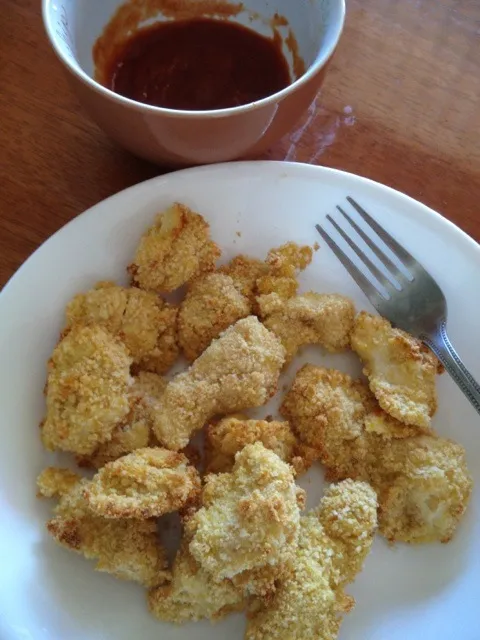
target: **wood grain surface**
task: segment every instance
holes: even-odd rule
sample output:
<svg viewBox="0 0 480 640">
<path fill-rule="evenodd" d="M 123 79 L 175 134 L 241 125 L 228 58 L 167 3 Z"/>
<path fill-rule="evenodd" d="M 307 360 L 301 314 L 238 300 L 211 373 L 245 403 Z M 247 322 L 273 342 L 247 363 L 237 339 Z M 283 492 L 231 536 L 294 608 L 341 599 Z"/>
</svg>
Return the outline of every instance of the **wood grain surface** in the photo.
<svg viewBox="0 0 480 640">
<path fill-rule="evenodd" d="M 267 154 L 266 158 L 307 162 L 344 169 L 393 186 L 436 209 L 480 241 L 480 2 L 476 0 L 349 0 L 346 28 L 323 90 L 298 127 Z M 39 0 L 0 0 L 0 287 L 4 285 L 29 254 L 60 227 L 87 208 L 115 192 L 165 171 L 131 156 L 111 143 L 85 115 L 69 88 L 60 65 L 51 50 L 43 29 Z"/>
</svg>

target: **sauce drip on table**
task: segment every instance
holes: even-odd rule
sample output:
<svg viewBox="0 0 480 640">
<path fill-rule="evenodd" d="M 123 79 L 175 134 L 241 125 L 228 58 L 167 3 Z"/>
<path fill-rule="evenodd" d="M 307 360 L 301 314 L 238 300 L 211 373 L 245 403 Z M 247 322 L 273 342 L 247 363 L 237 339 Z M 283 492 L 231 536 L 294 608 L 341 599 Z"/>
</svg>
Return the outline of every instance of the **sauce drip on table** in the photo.
<svg viewBox="0 0 480 640">
<path fill-rule="evenodd" d="M 250 103 L 269 96 L 288 86 L 291 81 L 289 69 L 278 39 L 265 37 L 248 28 L 232 22 L 203 18 L 189 20 L 162 22 L 136 32 L 127 41 L 116 47 L 102 74 L 106 86 L 121 95 L 142 103 L 174 109 L 203 111 L 233 107 Z"/>
</svg>

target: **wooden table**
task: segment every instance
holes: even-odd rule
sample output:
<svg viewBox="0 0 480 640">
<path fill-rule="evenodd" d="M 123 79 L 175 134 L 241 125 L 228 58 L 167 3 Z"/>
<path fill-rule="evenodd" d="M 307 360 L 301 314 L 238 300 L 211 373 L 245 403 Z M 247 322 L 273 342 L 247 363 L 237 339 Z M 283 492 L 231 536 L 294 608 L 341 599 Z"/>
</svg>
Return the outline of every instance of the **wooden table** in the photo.
<svg viewBox="0 0 480 640">
<path fill-rule="evenodd" d="M 268 153 L 267 158 L 301 161 L 341 168 L 390 185 L 437 209 L 471 235 L 480 241 L 480 2 L 476 0 L 349 0 L 346 29 L 323 91 L 298 128 Z M 115 147 L 82 112 L 44 35 L 39 0 L 0 0 L 0 287 L 37 246 L 73 217 L 110 194 L 162 172 L 159 168 L 142 161 Z"/>
</svg>

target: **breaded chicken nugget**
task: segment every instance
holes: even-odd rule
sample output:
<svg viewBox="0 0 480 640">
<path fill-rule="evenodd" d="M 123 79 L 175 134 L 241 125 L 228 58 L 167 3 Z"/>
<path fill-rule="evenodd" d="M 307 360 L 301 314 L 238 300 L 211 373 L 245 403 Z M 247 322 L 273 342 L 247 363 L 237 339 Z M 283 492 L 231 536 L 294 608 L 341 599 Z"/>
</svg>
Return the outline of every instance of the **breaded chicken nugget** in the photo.
<svg viewBox="0 0 480 640">
<path fill-rule="evenodd" d="M 236 287 L 234 281 L 230 276 L 220 273 L 211 273 L 197 278 L 190 284 L 187 294 L 180 307 L 178 322 L 178 339 L 185 355 L 189 361 L 195 360 L 210 344 L 219 334 L 240 319 L 247 316 L 251 313 L 251 305 L 249 301 Z"/>
<path fill-rule="evenodd" d="M 179 354 L 179 348 L 177 334 L 177 325 L 178 307 L 164 302 L 160 315 L 157 339 L 154 348 L 141 358 L 134 368 L 138 371 L 144 370 L 161 375 L 169 370 L 176 360 Z"/>
<path fill-rule="evenodd" d="M 98 471 L 89 485 L 85 488 L 84 495 L 90 507 L 95 514 L 108 518 L 134 518 L 143 519 L 155 517 L 178 510 L 185 506 L 199 495 L 201 482 L 197 470 L 188 464 L 188 459 L 182 454 L 159 448 L 142 448 L 135 451 L 115 461 L 108 463 Z"/>
<path fill-rule="evenodd" d="M 292 465 L 297 473 L 301 473 L 307 470 L 314 461 L 316 452 L 299 443 L 288 422 L 257 420 L 249 419 L 242 416 L 232 416 L 223 419 L 207 427 L 205 441 L 206 473 L 230 472 L 235 462 L 235 455 L 247 445 L 259 442 L 278 455 L 280 459 Z"/>
<path fill-rule="evenodd" d="M 293 242 L 289 242 L 277 248 L 271 249 L 264 261 L 241 255 L 237 256 L 228 264 L 220 267 L 219 272 L 231 276 L 237 288 L 253 305 L 258 295 L 274 293 L 285 299 L 295 295 L 299 285 L 297 279 L 298 274 L 308 266 L 312 259 L 312 249 L 307 246 L 300 246 Z"/>
<path fill-rule="evenodd" d="M 365 385 L 339 372 L 307 365 L 298 372 L 293 385 L 284 400 L 281 411 L 290 422 L 300 438 L 309 445 L 317 449 L 321 461 L 327 466 L 329 479 L 340 480 L 348 477 L 368 481 L 378 493 L 380 532 L 391 541 L 417 542 L 448 541 L 452 536 L 467 507 L 472 487 L 472 481 L 466 465 L 464 449 L 460 445 L 434 435 L 415 435 L 406 427 L 382 411 Z"/>
<path fill-rule="evenodd" d="M 376 467 L 372 467 L 372 482 L 378 492 L 382 509 L 382 533 L 388 540 L 415 543 L 429 542 L 439 540 L 444 543 L 450 541 L 461 518 L 466 510 L 472 489 L 472 480 L 466 466 L 464 447 L 448 440 L 427 435 L 393 441 L 377 453 L 382 456 L 382 464 L 380 474 Z"/>
<path fill-rule="evenodd" d="M 257 300 L 260 316 L 265 326 L 276 334 L 281 340 L 287 352 L 286 358 L 287 362 L 291 361 L 301 346 L 312 344 L 317 344 L 332 352 L 342 351 L 348 348 L 350 343 L 350 334 L 353 327 L 355 311 L 353 302 L 349 298 L 336 294 L 320 294 L 311 292 L 285 300 L 276 293 L 259 296 Z"/>
<path fill-rule="evenodd" d="M 38 487 L 37 497 L 45 497 L 49 498 L 56 497 L 60 497 L 69 492 L 82 478 L 76 473 L 68 469 L 64 468 L 48 467 L 41 472 L 37 479 L 37 489 Z"/>
<path fill-rule="evenodd" d="M 287 569 L 297 546 L 300 507 L 304 506 L 304 492 L 295 485 L 292 468 L 281 460 L 278 456 L 258 442 L 247 446 L 237 454 L 235 464 L 231 473 L 207 475 L 202 495 L 203 506 L 186 523 L 187 532 L 191 537 L 189 548 L 193 557 L 217 582 L 229 578 L 247 594 L 265 594 L 274 589 L 274 583 Z"/>
<path fill-rule="evenodd" d="M 256 284 L 258 279 L 269 272 L 269 267 L 264 261 L 243 255 L 238 255 L 232 259 L 229 263 L 220 267 L 218 272 L 231 277 L 236 287 L 241 294 L 248 299 L 251 305 L 255 302 L 255 298 L 257 294 Z"/>
<path fill-rule="evenodd" d="M 269 599 L 252 601 L 245 640 L 301 640 L 312 639 L 333 640 L 337 638 L 342 619 L 341 615 L 350 611 L 354 605 L 354 599 L 344 593 L 344 588 L 360 572 L 371 547 L 376 526 L 376 513 L 377 507 L 375 493 L 367 484 L 348 480 L 328 489 L 319 507 L 301 518 L 298 546 L 292 565 L 291 573 L 278 584 L 276 592 Z"/>
<path fill-rule="evenodd" d="M 259 277 L 256 282 L 256 289 L 257 295 L 266 295 L 274 293 L 280 297 L 286 299 L 294 296 L 298 289 L 297 275 L 302 271 L 311 263 L 313 252 L 309 246 L 300 246 L 293 242 L 289 242 L 277 248 L 270 250 L 265 261 L 268 267 L 267 273 Z"/>
<path fill-rule="evenodd" d="M 82 326 L 76 324 L 57 345 L 49 362 L 46 395 L 47 412 L 42 427 L 42 438 L 45 446 L 52 450 L 59 449 L 83 455 L 90 454 L 101 444 L 111 439 L 114 428 L 124 420 L 130 409 L 128 392 L 132 382 L 129 371 L 131 363 L 131 359 L 124 345 L 99 325 Z"/>
<path fill-rule="evenodd" d="M 178 309 L 162 300 L 157 294 L 134 288 L 126 288 L 118 286 L 111 282 L 99 282 L 94 288 L 84 293 L 76 295 L 68 304 L 66 310 L 67 328 L 77 323 L 86 324 L 99 324 L 121 339 L 129 350 L 134 362 L 140 368 L 162 373 L 168 370 L 177 358 L 179 350 L 177 345 L 175 328 Z"/>
<path fill-rule="evenodd" d="M 160 293 L 173 291 L 201 273 L 213 270 L 215 262 L 220 256 L 221 252 L 219 248 L 210 238 L 210 227 L 201 215 L 192 211 L 184 205 L 176 203 L 162 213 L 158 214 L 152 227 L 148 229 L 141 239 L 135 255 L 134 261 L 128 268 L 134 284 L 142 289 L 156 291 Z"/>
<path fill-rule="evenodd" d="M 151 372 L 141 372 L 133 378 L 133 384 L 129 393 L 130 411 L 123 423 L 115 428 L 109 441 L 101 445 L 90 456 L 77 456 L 77 463 L 82 467 L 99 468 L 134 450 L 147 447 L 153 443 L 152 433 L 153 413 L 158 407 L 159 402 L 167 383 L 165 379 Z"/>
<path fill-rule="evenodd" d="M 172 450 L 180 450 L 186 446 L 194 432 L 200 429 L 215 415 L 230 413 L 265 404 L 276 391 L 280 372 L 284 361 L 284 350 L 277 337 L 263 326 L 256 317 L 251 316 L 239 321 L 221 334 L 193 364 L 187 371 L 178 375 L 167 385 L 159 410 L 154 415 L 154 433 L 161 444 Z"/>
<path fill-rule="evenodd" d="M 385 318 L 362 312 L 356 318 L 351 337 L 351 345 L 365 364 L 364 374 L 369 378 L 370 387 L 382 408 L 395 418 L 406 424 L 428 429 L 437 407 L 437 397 L 435 385 L 436 375 L 442 371 L 441 366 L 435 356 L 422 342 L 403 331 L 393 328 Z"/>
<path fill-rule="evenodd" d="M 169 584 L 151 589 L 148 595 L 149 608 L 153 615 L 161 620 L 179 624 L 189 621 L 197 621 L 203 619 L 215 621 L 233 612 L 242 610 L 245 605 L 242 593 L 227 579 L 217 582 L 200 566 L 190 554 L 188 546 L 188 540 L 184 539 L 174 561 L 172 572 L 172 580 Z"/>
<path fill-rule="evenodd" d="M 288 420 L 302 442 L 318 451 L 321 462 L 327 466 L 330 479 L 339 480 L 349 477 L 357 479 L 367 479 L 368 475 L 363 468 L 366 452 L 367 443 L 364 437 L 364 422 L 367 415 L 375 409 L 375 402 L 366 385 L 360 381 L 356 381 L 339 371 L 326 369 L 307 364 L 297 372 L 292 388 L 285 396 L 280 410 L 282 415 Z M 325 447 L 327 440 L 331 446 Z"/>
<path fill-rule="evenodd" d="M 59 488 L 54 492 L 51 484 L 49 491 L 61 495 L 60 501 L 54 511 L 54 517 L 47 524 L 47 529 L 59 544 L 85 556 L 85 558 L 97 560 L 96 570 L 110 573 L 120 579 L 136 581 L 148 587 L 160 585 L 171 577 L 166 568 L 165 553 L 158 540 L 156 524 L 154 520 L 110 520 L 94 515 L 88 506 L 83 494 L 90 484 L 86 479 L 82 479 L 65 492 L 64 488 L 64 475 L 58 474 Z M 44 479 L 38 481 L 41 487 L 44 483 Z"/>
</svg>

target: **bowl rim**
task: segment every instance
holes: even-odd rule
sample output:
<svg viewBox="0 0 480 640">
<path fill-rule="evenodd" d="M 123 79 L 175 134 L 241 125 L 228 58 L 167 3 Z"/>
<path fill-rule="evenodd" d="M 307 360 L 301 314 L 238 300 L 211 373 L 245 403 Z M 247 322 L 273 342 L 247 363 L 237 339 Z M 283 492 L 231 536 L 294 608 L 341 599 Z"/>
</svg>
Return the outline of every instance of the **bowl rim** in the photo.
<svg viewBox="0 0 480 640">
<path fill-rule="evenodd" d="M 222 118 L 253 111 L 276 103 L 306 84 L 325 66 L 335 51 L 344 28 L 346 8 L 345 0 L 330 0 L 336 3 L 339 13 L 339 19 L 334 26 L 334 36 L 329 46 L 323 51 L 321 56 L 312 64 L 302 76 L 283 89 L 260 100 L 235 107 L 203 111 L 178 110 L 144 104 L 120 95 L 102 85 L 92 78 L 78 65 L 73 65 L 70 57 L 66 56 L 63 49 L 58 44 L 58 36 L 49 17 L 49 7 L 54 0 L 42 0 L 42 18 L 45 31 L 56 56 L 68 71 L 84 84 L 97 93 L 110 100 L 129 108 L 143 113 L 156 114 L 176 118 L 199 119 Z"/>
</svg>

